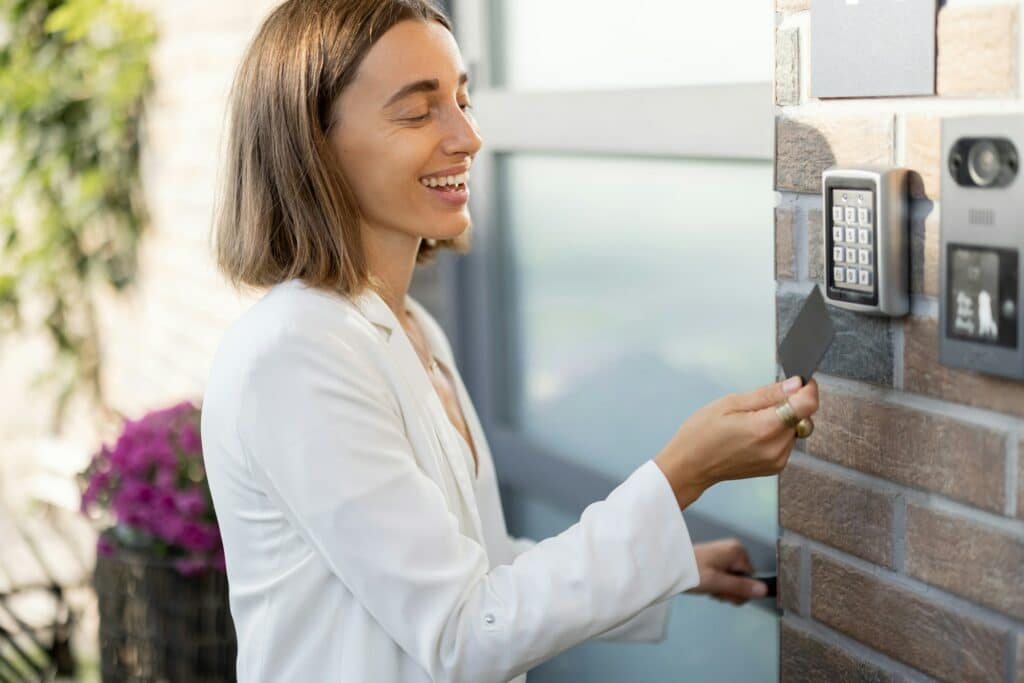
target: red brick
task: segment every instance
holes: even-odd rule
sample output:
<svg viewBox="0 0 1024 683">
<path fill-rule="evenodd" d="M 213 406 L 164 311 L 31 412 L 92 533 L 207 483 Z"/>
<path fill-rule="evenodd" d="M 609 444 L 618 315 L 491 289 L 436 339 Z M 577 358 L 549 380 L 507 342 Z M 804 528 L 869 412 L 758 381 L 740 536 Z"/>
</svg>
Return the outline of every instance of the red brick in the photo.
<svg viewBox="0 0 1024 683">
<path fill-rule="evenodd" d="M 805 683 L 811 681 L 817 681 L 833 683 L 857 682 L 864 683 L 890 683 L 890 675 L 875 665 L 862 660 L 838 647 L 797 629 L 783 620 L 780 625 L 780 682 Z"/>
<path fill-rule="evenodd" d="M 942 680 L 959 682 L 1004 680 L 1008 641 L 1008 631 L 957 612 L 894 584 L 883 576 L 876 576 L 815 553 L 812 559 L 812 612 L 814 619 L 900 661 Z"/>
<path fill-rule="evenodd" d="M 795 279 L 794 224 L 794 212 L 791 208 L 775 208 L 774 214 L 775 218 L 775 279 L 784 279 L 791 280 Z"/>
<path fill-rule="evenodd" d="M 868 117 L 776 117 L 775 190 L 821 194 L 821 172 L 833 165 L 887 165 L 893 162 L 893 118 L 889 115 Z"/>
<path fill-rule="evenodd" d="M 910 575 L 1018 619 L 1024 619 L 1024 539 L 948 514 L 939 513 L 910 503 L 907 509 L 905 571 Z"/>
<path fill-rule="evenodd" d="M 960 403 L 964 403 L 1013 415 L 1024 417 L 1024 382 L 999 377 L 940 365 L 938 361 L 937 320 L 919 316 L 908 316 L 904 322 L 904 390 Z"/>
<path fill-rule="evenodd" d="M 891 537 L 894 495 L 870 490 L 844 477 L 828 473 L 817 472 L 801 464 L 791 462 L 783 471 L 779 478 L 779 525 L 880 565 L 892 566 L 892 542 Z"/>
<path fill-rule="evenodd" d="M 842 392 L 832 387 L 821 387 L 819 391 L 819 409 L 815 416 L 815 430 L 804 444 L 804 452 L 893 481 L 939 493 L 999 513 L 1004 511 L 1005 434 L 949 418 Z"/>
<path fill-rule="evenodd" d="M 803 611 L 800 607 L 800 582 L 801 548 L 798 543 L 785 540 L 780 538 L 778 542 L 778 571 L 777 606 L 802 615 Z"/>
</svg>

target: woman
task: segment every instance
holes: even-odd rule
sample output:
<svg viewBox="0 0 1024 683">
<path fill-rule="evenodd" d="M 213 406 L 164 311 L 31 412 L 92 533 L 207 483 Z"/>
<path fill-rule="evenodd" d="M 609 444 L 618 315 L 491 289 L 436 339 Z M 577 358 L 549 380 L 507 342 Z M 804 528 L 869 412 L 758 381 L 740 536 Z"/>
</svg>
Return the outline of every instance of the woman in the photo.
<svg viewBox="0 0 1024 683">
<path fill-rule="evenodd" d="M 705 593 L 739 604 L 764 593 L 763 583 L 734 575 L 753 571 L 744 550 L 735 540 L 693 545 L 680 512 L 716 481 L 778 473 L 796 440 L 792 422 L 817 410 L 817 387 L 778 383 L 720 399 L 690 417 L 666 446 L 565 532 L 539 543 L 508 537 L 489 448 L 442 328 L 407 292 L 414 267 L 442 246 L 463 253 L 469 245 L 468 178 L 482 141 L 470 113 L 465 70 L 447 18 L 427 0 L 288 0 L 267 18 L 244 57 L 233 89 L 226 177 L 216 228 L 218 265 L 233 283 L 270 290 L 228 329 L 214 358 L 202 409 L 202 442 L 212 494 L 224 541 L 232 612 L 239 641 L 238 674 L 241 681 L 524 681 L 527 669 L 589 638 L 658 641 L 664 634 L 670 598 L 683 591 Z M 775 411 L 788 394 L 792 414 Z"/>
</svg>

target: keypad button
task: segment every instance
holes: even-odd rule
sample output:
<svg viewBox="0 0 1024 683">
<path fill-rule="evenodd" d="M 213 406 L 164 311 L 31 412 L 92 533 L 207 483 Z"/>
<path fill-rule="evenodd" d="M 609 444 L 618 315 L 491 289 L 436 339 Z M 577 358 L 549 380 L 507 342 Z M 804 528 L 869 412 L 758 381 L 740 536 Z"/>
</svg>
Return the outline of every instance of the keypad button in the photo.
<svg viewBox="0 0 1024 683">
<path fill-rule="evenodd" d="M 842 246 L 838 246 L 833 248 L 833 260 L 838 263 L 843 262 L 844 258 L 845 250 Z"/>
<path fill-rule="evenodd" d="M 871 213 L 870 209 L 864 208 L 858 208 L 858 222 L 862 225 L 871 225 L 870 221 Z"/>
<path fill-rule="evenodd" d="M 857 263 L 857 249 L 853 248 L 846 248 L 846 253 L 845 258 L 846 262 L 851 263 Z"/>
<path fill-rule="evenodd" d="M 833 206 L 833 220 L 837 222 L 844 222 L 844 212 L 842 206 Z"/>
<path fill-rule="evenodd" d="M 845 241 L 853 243 L 856 242 L 857 234 L 857 228 L 845 228 Z"/>
<path fill-rule="evenodd" d="M 855 223 L 857 219 L 856 214 L 857 212 L 855 207 L 845 207 L 845 223 Z"/>
<path fill-rule="evenodd" d="M 845 269 L 842 267 L 834 267 L 834 278 L 835 282 L 840 283 L 845 282 Z"/>
<path fill-rule="evenodd" d="M 870 250 L 866 249 L 858 249 L 858 263 L 862 265 L 871 265 L 870 258 Z"/>
<path fill-rule="evenodd" d="M 857 269 L 853 268 L 846 268 L 846 281 L 850 283 L 857 283 Z"/>
<path fill-rule="evenodd" d="M 859 275 L 858 284 L 866 286 L 872 286 L 871 277 L 872 273 L 868 270 L 859 270 Z"/>
<path fill-rule="evenodd" d="M 870 244 L 870 230 L 864 229 L 860 229 L 858 232 L 858 242 L 862 244 Z"/>
<path fill-rule="evenodd" d="M 839 242 L 843 241 L 844 235 L 844 228 L 836 226 L 833 229 L 832 235 L 834 241 Z"/>
</svg>

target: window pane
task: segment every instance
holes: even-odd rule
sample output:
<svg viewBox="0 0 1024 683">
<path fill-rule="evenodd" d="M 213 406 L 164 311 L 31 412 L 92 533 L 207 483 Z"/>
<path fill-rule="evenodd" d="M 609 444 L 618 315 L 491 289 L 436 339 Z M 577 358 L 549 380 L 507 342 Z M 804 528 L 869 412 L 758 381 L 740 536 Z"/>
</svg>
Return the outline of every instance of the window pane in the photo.
<svg viewBox="0 0 1024 683">
<path fill-rule="evenodd" d="M 621 681 L 743 681 L 747 683 L 773 683 L 778 680 L 778 620 L 773 613 L 749 604 L 741 608 L 713 601 L 705 596 L 681 595 L 673 599 L 666 641 L 657 644 L 608 642 L 592 640 L 570 649 L 531 670 L 528 675 L 529 683 L 561 683 L 565 681 L 586 681 L 590 683 L 617 683 Z M 536 498 L 502 489 L 502 497 L 510 533 L 539 540 L 558 534 L 579 520 Z"/>
<path fill-rule="evenodd" d="M 492 43 L 495 47 L 494 78 L 498 87 L 531 90 L 621 88 L 745 82 L 771 81 L 773 5 L 769 0 L 722 0 L 710 3 L 691 0 L 635 0 L 628 4 L 615 0 L 491 0 Z"/>
<path fill-rule="evenodd" d="M 499 174 L 511 300 L 505 305 L 516 354 L 510 358 L 507 420 L 534 441 L 620 480 L 656 454 L 694 411 L 729 392 L 746 391 L 775 380 L 772 163 L 768 162 L 611 158 L 518 154 L 499 157 Z M 708 491 L 695 506 L 772 544 L 776 537 L 776 497 L 774 477 L 721 484 Z"/>
</svg>

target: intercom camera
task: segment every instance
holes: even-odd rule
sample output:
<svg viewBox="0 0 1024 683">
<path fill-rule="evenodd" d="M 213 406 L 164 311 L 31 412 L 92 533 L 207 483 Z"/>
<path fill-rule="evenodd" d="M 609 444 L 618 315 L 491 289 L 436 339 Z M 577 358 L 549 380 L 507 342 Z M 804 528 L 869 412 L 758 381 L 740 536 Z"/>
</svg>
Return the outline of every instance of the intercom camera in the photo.
<svg viewBox="0 0 1024 683">
<path fill-rule="evenodd" d="M 907 192 L 907 169 L 878 167 L 843 168 L 833 167 L 824 171 L 822 178 L 826 302 L 839 307 L 868 314 L 898 317 L 909 313 L 909 214 Z"/>
<path fill-rule="evenodd" d="M 1024 117 L 1017 115 L 954 118 L 942 121 L 941 198 L 940 224 L 939 361 L 944 365 L 1024 380 L 1024 323 L 1019 310 L 1022 297 L 1021 251 L 1024 246 L 1024 228 L 1020 216 L 1024 203 L 1024 184 L 1018 178 L 1018 151 L 1024 143 Z"/>
</svg>

